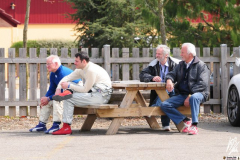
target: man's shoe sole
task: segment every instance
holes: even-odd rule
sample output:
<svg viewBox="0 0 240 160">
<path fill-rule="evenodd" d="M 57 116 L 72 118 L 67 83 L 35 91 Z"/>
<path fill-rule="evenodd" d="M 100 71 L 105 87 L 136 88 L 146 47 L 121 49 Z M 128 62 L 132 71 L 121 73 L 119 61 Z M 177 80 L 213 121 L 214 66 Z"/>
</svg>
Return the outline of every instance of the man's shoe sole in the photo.
<svg viewBox="0 0 240 160">
<path fill-rule="evenodd" d="M 62 96 L 56 95 L 52 97 L 53 100 L 58 101 L 66 100 L 72 98 L 72 94 L 70 94 L 68 95 Z"/>
</svg>

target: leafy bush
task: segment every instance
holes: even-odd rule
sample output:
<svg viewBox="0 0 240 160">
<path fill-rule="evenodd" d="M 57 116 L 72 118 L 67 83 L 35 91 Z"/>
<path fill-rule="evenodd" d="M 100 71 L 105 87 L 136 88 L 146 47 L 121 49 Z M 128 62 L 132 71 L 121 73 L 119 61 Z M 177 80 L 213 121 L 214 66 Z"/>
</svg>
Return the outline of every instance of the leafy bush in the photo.
<svg viewBox="0 0 240 160">
<path fill-rule="evenodd" d="M 76 48 L 78 46 L 76 42 L 71 41 L 67 40 L 56 40 L 52 39 L 54 40 L 29 40 L 27 43 L 27 56 L 29 56 L 29 48 L 37 48 L 37 54 L 39 57 L 40 49 L 41 48 L 46 48 L 47 50 L 48 56 L 50 53 L 50 48 L 57 48 L 58 52 L 58 55 L 60 55 L 61 48 L 68 48 L 68 52 L 70 56 L 71 48 Z M 16 57 L 19 57 L 19 48 L 23 48 L 23 41 L 19 41 L 12 44 L 11 48 L 15 48 L 16 50 Z"/>
</svg>

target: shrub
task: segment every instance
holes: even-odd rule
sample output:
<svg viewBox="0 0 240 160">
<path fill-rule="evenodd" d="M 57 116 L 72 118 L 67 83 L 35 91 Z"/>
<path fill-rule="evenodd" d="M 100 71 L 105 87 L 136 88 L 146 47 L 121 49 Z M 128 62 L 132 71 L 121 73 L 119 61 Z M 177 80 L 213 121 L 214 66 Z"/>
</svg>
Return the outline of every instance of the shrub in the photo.
<svg viewBox="0 0 240 160">
<path fill-rule="evenodd" d="M 71 48 L 76 48 L 78 46 L 76 42 L 71 41 L 67 40 L 56 40 L 52 39 L 54 40 L 29 40 L 27 43 L 27 56 L 29 56 L 29 48 L 37 48 L 37 54 L 39 57 L 40 49 L 41 48 L 45 48 L 47 49 L 47 53 L 49 56 L 50 52 L 50 48 L 57 48 L 58 52 L 58 55 L 60 55 L 61 48 L 68 48 L 68 52 L 70 56 Z M 23 41 L 19 41 L 14 43 L 11 45 L 11 48 L 15 48 L 16 50 L 16 57 L 19 57 L 19 48 L 23 48 Z"/>
</svg>

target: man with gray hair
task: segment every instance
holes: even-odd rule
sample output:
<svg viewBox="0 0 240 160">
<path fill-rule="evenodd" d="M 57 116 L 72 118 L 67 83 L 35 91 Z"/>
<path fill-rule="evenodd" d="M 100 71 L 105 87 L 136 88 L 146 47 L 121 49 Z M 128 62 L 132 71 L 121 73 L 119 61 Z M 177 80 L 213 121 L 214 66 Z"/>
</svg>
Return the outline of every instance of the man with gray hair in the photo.
<svg viewBox="0 0 240 160">
<path fill-rule="evenodd" d="M 198 117 L 200 104 L 208 100 L 209 98 L 209 93 L 208 89 L 209 79 L 210 72 L 206 64 L 199 59 L 196 55 L 196 50 L 194 45 L 190 43 L 183 43 L 180 56 L 182 57 L 182 60 L 177 67 L 166 75 L 166 88 L 170 93 L 174 89 L 176 96 L 173 96 L 161 103 L 161 108 L 166 115 L 175 123 L 179 132 L 184 132 L 190 135 L 194 135 L 198 134 L 198 130 L 197 126 L 198 122 Z M 177 109 L 177 107 L 184 105 L 187 107 L 191 107 L 192 120 L 179 112 Z M 174 82 L 176 84 L 174 87 Z"/>
<path fill-rule="evenodd" d="M 172 71 L 177 65 L 180 60 L 174 58 L 169 56 L 170 52 L 170 48 L 165 45 L 158 45 L 156 49 L 156 59 L 149 63 L 148 67 L 142 70 L 139 76 L 141 82 L 165 82 L 165 78 L 168 72 Z M 157 94 L 155 90 L 151 90 L 150 99 L 150 106 L 159 106 L 161 105 L 161 101 Z M 163 115 L 162 117 L 161 115 L 162 126 L 163 130 L 168 131 L 170 131 L 170 125 L 169 127 L 170 120 L 167 116 Z M 173 96 L 174 95 L 174 91 L 170 92 L 169 91 L 169 96 Z"/>
<path fill-rule="evenodd" d="M 50 73 L 50 85 L 48 90 L 45 96 L 40 99 L 41 104 L 40 105 L 41 109 L 40 111 L 39 124 L 33 128 L 32 128 L 28 131 L 32 132 L 38 131 L 45 131 L 46 134 L 52 133 L 55 131 L 59 130 L 59 125 L 61 124 L 63 109 L 63 104 L 62 102 L 54 101 L 52 98 L 56 91 L 57 86 L 61 79 L 66 76 L 73 72 L 72 70 L 66 67 L 61 65 L 61 61 L 57 55 L 52 55 L 48 57 L 47 56 L 47 60 L 46 64 L 47 70 L 52 73 Z M 51 112 L 51 109 L 53 109 L 53 124 L 51 128 L 47 130 L 46 125 L 47 122 Z M 73 82 L 77 83 L 81 80 L 79 79 Z"/>
</svg>

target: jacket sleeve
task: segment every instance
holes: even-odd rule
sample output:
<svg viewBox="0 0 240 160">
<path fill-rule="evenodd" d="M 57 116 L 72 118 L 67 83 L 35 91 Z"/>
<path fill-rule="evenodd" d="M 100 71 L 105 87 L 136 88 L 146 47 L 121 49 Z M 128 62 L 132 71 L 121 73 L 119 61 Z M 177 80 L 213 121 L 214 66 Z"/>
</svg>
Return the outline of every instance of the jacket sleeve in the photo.
<svg viewBox="0 0 240 160">
<path fill-rule="evenodd" d="M 173 70 L 167 73 L 166 77 L 166 81 L 169 79 L 171 79 L 174 84 L 177 80 L 177 74 L 179 70 L 180 72 L 180 65 L 177 65 Z"/>
<path fill-rule="evenodd" d="M 52 99 L 52 98 L 55 93 L 57 86 L 53 81 L 54 81 L 52 74 L 51 72 L 50 79 L 50 85 L 48 90 L 45 96 L 50 98 L 51 101 Z"/>
<path fill-rule="evenodd" d="M 208 87 L 209 82 L 210 72 L 207 66 L 204 64 L 203 66 L 199 66 L 199 72 L 197 72 L 199 75 L 197 82 L 193 85 L 192 90 L 193 93 L 200 92 L 206 92 Z"/>
<path fill-rule="evenodd" d="M 154 75 L 153 70 L 154 70 L 153 67 L 149 66 L 148 67 L 143 69 L 140 74 L 139 77 L 141 82 L 148 82 L 152 81 L 152 79 L 156 76 L 152 76 Z"/>
</svg>

